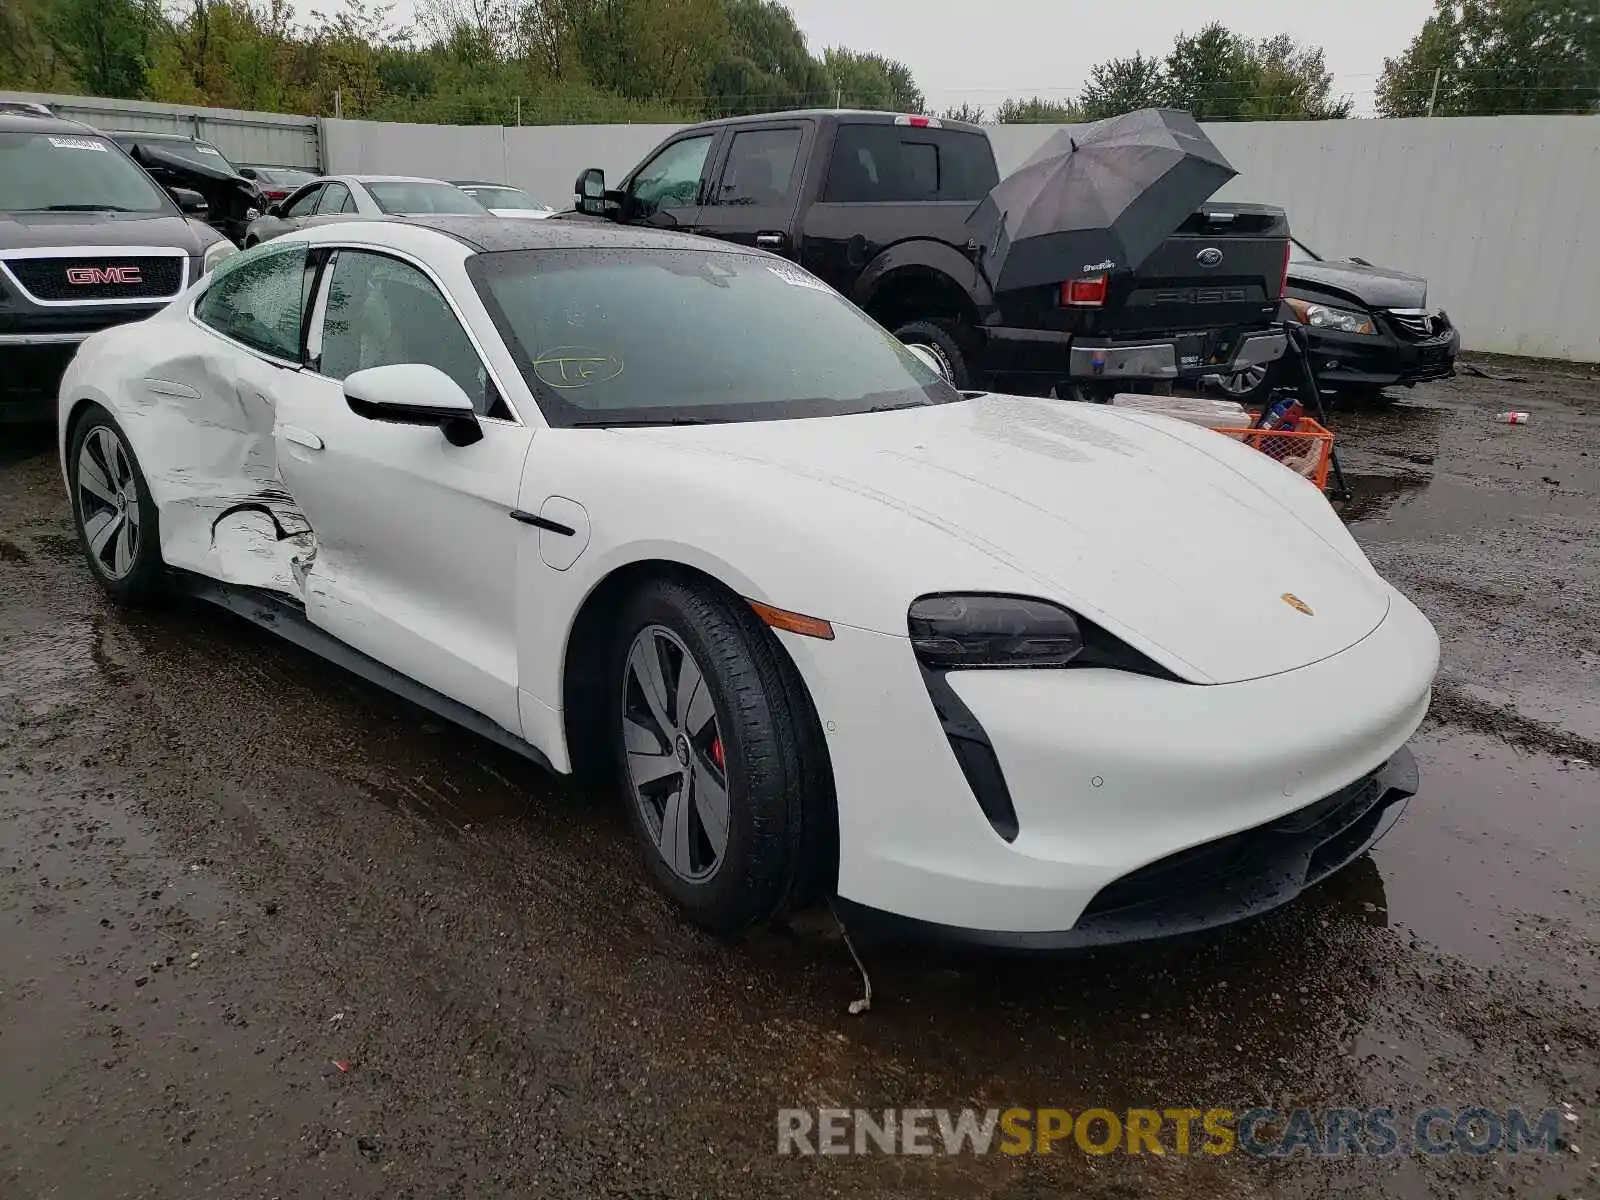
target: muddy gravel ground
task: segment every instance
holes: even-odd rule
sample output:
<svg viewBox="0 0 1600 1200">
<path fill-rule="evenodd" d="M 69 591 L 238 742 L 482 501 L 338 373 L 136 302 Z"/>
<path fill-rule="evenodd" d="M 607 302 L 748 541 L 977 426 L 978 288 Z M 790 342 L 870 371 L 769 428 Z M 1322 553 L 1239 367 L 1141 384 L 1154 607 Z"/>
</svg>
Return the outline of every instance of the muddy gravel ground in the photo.
<svg viewBox="0 0 1600 1200">
<path fill-rule="evenodd" d="M 1600 381 L 1581 372 L 1503 363 L 1471 375 L 1334 417 L 1356 497 L 1345 513 L 1373 560 L 1434 619 L 1446 647 L 1434 711 L 1415 743 L 1424 785 L 1402 821 L 1372 855 L 1277 914 L 1213 936 L 1074 958 L 996 959 L 879 945 L 863 948 L 876 990 L 871 1013 L 847 1015 L 860 980 L 825 911 L 729 946 L 687 929 L 644 883 L 619 806 L 565 790 L 520 761 L 214 609 L 122 613 L 102 599 L 79 556 L 49 440 L 0 428 L 0 1161 L 0 1197 L 889 1197 L 1600 1196 L 1600 839 L 1600 433 Z M 776 1154 L 779 1107 L 1094 1107 L 1558 1108 L 1564 1116 L 1555 1152 L 1344 1159 L 1088 1155 L 804 1158 Z M 1533 413 L 1522 428 L 1491 420 L 1511 407 Z"/>
</svg>

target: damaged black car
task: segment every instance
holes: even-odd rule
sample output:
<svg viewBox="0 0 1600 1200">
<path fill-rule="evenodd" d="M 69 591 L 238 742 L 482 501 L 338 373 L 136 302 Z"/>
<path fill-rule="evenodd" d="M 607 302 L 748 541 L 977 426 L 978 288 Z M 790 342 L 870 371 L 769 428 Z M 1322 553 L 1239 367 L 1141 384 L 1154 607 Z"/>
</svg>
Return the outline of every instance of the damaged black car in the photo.
<svg viewBox="0 0 1600 1200">
<path fill-rule="evenodd" d="M 1282 319 L 1303 325 L 1320 387 L 1357 398 L 1375 397 L 1389 386 L 1406 385 L 1452 376 L 1462 339 L 1443 309 L 1428 306 L 1425 278 L 1377 266 L 1358 258 L 1338 261 L 1323 258 L 1292 237 Z M 1260 401 L 1280 386 L 1295 386 L 1297 380 L 1284 372 L 1294 369 L 1281 362 L 1253 367 L 1216 380 L 1222 391 L 1240 402 Z"/>
<path fill-rule="evenodd" d="M 208 203 L 207 222 L 237 245 L 242 245 L 245 228 L 267 208 L 259 184 L 245 177 L 213 144 L 199 138 L 178 134 L 141 131 L 108 131 L 106 135 L 119 145 L 164 188 L 186 188 L 200 193 Z"/>
</svg>

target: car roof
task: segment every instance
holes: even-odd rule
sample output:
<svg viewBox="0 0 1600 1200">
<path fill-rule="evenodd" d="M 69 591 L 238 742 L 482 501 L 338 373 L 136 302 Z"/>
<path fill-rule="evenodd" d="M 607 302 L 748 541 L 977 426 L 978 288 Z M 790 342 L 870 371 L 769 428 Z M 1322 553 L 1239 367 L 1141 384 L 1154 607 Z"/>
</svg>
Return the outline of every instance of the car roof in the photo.
<svg viewBox="0 0 1600 1200">
<path fill-rule="evenodd" d="M 513 184 L 478 180 L 450 180 L 451 185 L 459 187 L 489 187 L 506 190 L 521 191 L 525 190 Z"/>
<path fill-rule="evenodd" d="M 697 129 L 706 128 L 711 129 L 785 120 L 808 120 L 833 121 L 842 124 L 893 124 L 907 119 L 926 120 L 929 127 L 984 134 L 982 127 L 975 124 L 947 119 L 883 111 L 844 109 L 806 109 L 737 116 L 698 123 L 691 128 Z"/>
<path fill-rule="evenodd" d="M 80 136 L 87 134 L 101 136 L 100 131 L 82 123 L 55 115 L 37 112 L 27 108 L 0 103 L 0 130 L 11 132 L 53 133 Z"/>
<path fill-rule="evenodd" d="M 115 139 L 129 139 L 159 141 L 179 141 L 183 142 L 213 144 L 207 139 L 180 133 L 142 130 L 107 130 L 105 135 Z"/>
<path fill-rule="evenodd" d="M 384 231 L 425 229 L 442 234 L 482 254 L 537 249 L 670 249 L 724 252 L 770 257 L 763 251 L 684 233 L 618 225 L 602 219 L 548 219 L 540 221 L 509 220 L 505 218 L 430 214 L 373 221 L 322 226 L 305 232 L 309 243 L 339 242 L 356 233 L 364 241 L 383 237 Z"/>
<path fill-rule="evenodd" d="M 329 179 L 352 180 L 360 184 L 377 183 L 448 183 L 435 177 L 423 177 L 396 175 L 343 174 L 323 177 Z"/>
</svg>

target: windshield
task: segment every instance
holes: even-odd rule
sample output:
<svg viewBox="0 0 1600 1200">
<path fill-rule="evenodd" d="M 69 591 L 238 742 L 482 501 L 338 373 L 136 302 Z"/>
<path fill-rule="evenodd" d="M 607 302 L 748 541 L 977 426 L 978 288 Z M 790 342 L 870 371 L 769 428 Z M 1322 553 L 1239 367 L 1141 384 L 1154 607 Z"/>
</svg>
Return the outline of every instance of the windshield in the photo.
<svg viewBox="0 0 1600 1200">
<path fill-rule="evenodd" d="M 431 213 L 465 215 L 483 215 L 487 210 L 474 199 L 449 183 L 424 181 L 408 182 L 391 182 L 365 182 L 366 189 L 384 213 L 410 215 Z"/>
<path fill-rule="evenodd" d="M 707 421 L 754 421 L 843 414 L 956 401 L 961 395 L 866 315 L 816 278 L 787 262 L 735 251 L 631 248 L 624 249 L 529 250 L 476 255 L 467 270 L 552 425 L 674 424 Z"/>
<path fill-rule="evenodd" d="M 171 203 L 147 174 L 102 137 L 10 131 L 0 131 L 0 211 L 121 211 L 147 213 L 171 213 Z"/>
<path fill-rule="evenodd" d="M 533 211 L 551 211 L 549 206 L 540 204 L 527 194 L 515 188 L 472 185 L 460 189 L 488 208 Z"/>
</svg>

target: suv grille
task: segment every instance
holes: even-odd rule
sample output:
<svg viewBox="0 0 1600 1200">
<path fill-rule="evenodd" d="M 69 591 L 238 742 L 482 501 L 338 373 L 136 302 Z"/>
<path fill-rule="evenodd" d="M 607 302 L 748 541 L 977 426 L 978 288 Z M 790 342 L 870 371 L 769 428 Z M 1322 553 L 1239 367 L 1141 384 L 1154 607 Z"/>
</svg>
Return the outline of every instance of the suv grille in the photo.
<svg viewBox="0 0 1600 1200">
<path fill-rule="evenodd" d="M 96 257 L 22 258 L 5 260 L 6 267 L 32 298 L 43 301 L 165 300 L 174 297 L 181 288 L 185 260 L 178 256 Z"/>
<path fill-rule="evenodd" d="M 1432 312 L 1423 314 L 1394 312 L 1390 311 L 1387 315 L 1398 336 L 1406 340 L 1415 341 L 1427 340 L 1446 332 L 1450 326 L 1442 313 Z"/>
</svg>

